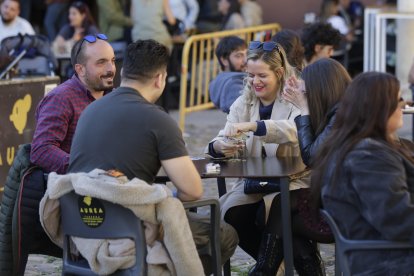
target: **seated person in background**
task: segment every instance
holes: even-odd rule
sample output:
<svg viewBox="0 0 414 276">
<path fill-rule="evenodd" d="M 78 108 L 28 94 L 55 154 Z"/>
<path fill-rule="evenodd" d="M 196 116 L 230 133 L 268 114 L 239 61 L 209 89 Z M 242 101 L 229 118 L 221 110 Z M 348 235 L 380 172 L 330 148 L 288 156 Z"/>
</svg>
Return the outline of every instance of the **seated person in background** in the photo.
<svg viewBox="0 0 414 276">
<path fill-rule="evenodd" d="M 338 47 L 341 41 L 341 34 L 328 23 L 317 22 L 309 25 L 305 26 L 301 33 L 301 40 L 305 50 L 305 66 L 321 58 L 327 58 L 331 57 L 333 53 L 335 48 Z"/>
<path fill-rule="evenodd" d="M 291 65 L 291 66 L 297 70 L 297 72 L 301 72 L 303 68 L 304 64 L 304 48 L 301 41 L 300 37 L 297 32 L 289 29 L 283 29 L 272 36 L 271 40 L 281 45 L 286 52 L 288 61 Z"/>
<path fill-rule="evenodd" d="M 345 238 L 359 240 L 378 240 L 407 241 L 414 245 L 414 162 L 412 154 L 395 141 L 396 131 L 403 125 L 401 108 L 405 105 L 400 93 L 400 86 L 397 78 L 387 73 L 367 72 L 356 76 L 346 91 L 336 114 L 336 120 L 330 136 L 326 141 L 314 161 L 311 187 L 317 208 L 322 204 L 334 219 Z M 414 271 L 414 250 L 373 250 L 371 251 L 355 251 L 348 253 L 351 275 L 411 275 Z"/>
<path fill-rule="evenodd" d="M 217 75 L 215 79 L 212 80 L 209 86 L 210 97 L 214 104 L 224 112 L 229 113 L 230 107 L 239 96 L 243 88 L 243 81 L 246 76 L 245 69 L 247 46 L 244 40 L 236 36 L 229 36 L 221 39 L 216 48 L 215 53 L 221 68 L 222 72 Z"/>
<path fill-rule="evenodd" d="M 78 1 L 71 4 L 69 8 L 69 23 L 62 27 L 52 45 L 54 53 L 57 55 L 69 55 L 70 51 L 75 43 L 86 35 L 91 34 L 95 35 L 95 34 L 99 33 L 94 20 L 86 3 Z"/>
<path fill-rule="evenodd" d="M 109 42 L 118 41 L 126 41 L 126 38 L 124 36 L 124 28 L 128 28 L 132 27 L 133 23 L 131 18 L 124 14 L 125 5 L 124 2 L 126 1 L 114 0 L 97 0 L 96 2 L 98 7 L 99 15 L 99 25 L 100 31 L 106 34 Z"/>
<path fill-rule="evenodd" d="M 0 22 L 0 42 L 5 38 L 11 36 L 15 36 L 19 34 L 19 33 L 24 34 L 34 35 L 35 31 L 29 22 L 25 19 L 19 16 L 20 12 L 20 2 L 17 0 L 5 0 L 1 3 L 0 10 L 1 19 Z"/>
<path fill-rule="evenodd" d="M 339 9 L 340 7 L 339 0 L 323 0 L 321 4 L 320 19 L 321 22 L 325 22 L 331 24 L 333 28 L 337 29 L 341 34 L 346 42 L 352 42 L 353 38 L 353 29 L 351 25 L 344 20 L 344 18 L 338 15 Z"/>
<path fill-rule="evenodd" d="M 221 30 L 231 30 L 243 28 L 245 27 L 245 23 L 240 13 L 240 3 L 236 0 L 219 0 L 218 3 L 218 8 L 219 12 L 223 15 L 222 25 Z"/>
<path fill-rule="evenodd" d="M 197 1 L 195 0 L 169 0 L 170 5 L 172 13 L 176 19 L 179 19 L 184 25 L 184 31 L 188 31 L 194 29 L 195 29 L 195 25 L 199 11 L 199 5 Z"/>
<path fill-rule="evenodd" d="M 239 0 L 239 1 L 241 8 L 241 14 L 243 19 L 245 23 L 245 27 L 250 27 L 254 26 L 261 25 L 263 21 L 262 14 L 263 14 L 261 6 L 255 1 L 247 0 Z"/>
<path fill-rule="evenodd" d="M 138 40 L 127 47 L 121 73 L 121 86 L 100 100 L 86 108 L 79 119 L 72 145 L 68 172 L 88 172 L 96 168 L 107 170 L 115 168 L 123 173 L 130 179 L 136 177 L 150 184 L 154 182 L 161 165 L 177 190 L 177 197 L 183 201 L 190 201 L 198 199 L 202 196 L 203 190 L 200 177 L 186 150 L 182 134 L 176 123 L 170 116 L 154 103 L 161 95 L 165 87 L 167 74 L 166 70 L 169 59 L 168 49 L 163 45 L 153 40 Z M 234 252 L 238 242 L 237 235 L 232 227 L 221 223 L 221 241 L 222 263 L 226 262 Z M 197 248 L 203 248 L 207 243 L 210 224 L 204 220 L 194 218 L 189 214 L 189 222 Z M 204 266 L 207 275 L 210 268 Z M 200 256 L 202 260 L 206 261 L 206 256 Z"/>
<path fill-rule="evenodd" d="M 253 41 L 249 45 L 246 68 L 247 78 L 242 94 L 233 104 L 230 109 L 225 128 L 209 144 L 207 149 L 209 154 L 214 157 L 232 156 L 238 149 L 237 145 L 227 142 L 226 137 L 238 136 L 242 133 L 248 133 L 249 137 L 246 140 L 246 150 L 248 156 L 256 157 L 275 156 L 284 157 L 300 155 L 299 147 L 294 119 L 299 114 L 299 110 L 291 104 L 280 99 L 285 80 L 292 76 L 292 69 L 287 60 L 285 52 L 281 46 L 272 41 L 267 42 Z M 235 228 L 239 237 L 239 246 L 257 261 L 256 266 L 250 271 L 251 275 L 275 275 L 283 259 L 283 238 L 279 235 L 278 228 L 280 212 L 280 198 L 279 193 L 275 191 L 269 194 L 259 193 L 246 194 L 244 189 L 245 179 L 238 179 L 231 190 L 220 198 L 223 219 Z M 293 190 L 308 187 L 306 176 L 301 175 L 290 181 L 290 189 Z M 315 251 L 310 251 L 306 257 L 309 257 L 308 265 L 317 270 L 320 264 Z M 295 263 L 295 267 L 300 270 L 301 264 Z M 295 254 L 303 253 L 294 249 Z"/>
</svg>

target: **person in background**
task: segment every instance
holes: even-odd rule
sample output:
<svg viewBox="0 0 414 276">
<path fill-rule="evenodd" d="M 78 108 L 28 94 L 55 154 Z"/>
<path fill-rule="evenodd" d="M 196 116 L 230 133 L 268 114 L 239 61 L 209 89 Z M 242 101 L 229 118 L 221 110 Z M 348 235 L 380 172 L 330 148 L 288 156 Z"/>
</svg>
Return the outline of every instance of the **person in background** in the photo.
<svg viewBox="0 0 414 276">
<path fill-rule="evenodd" d="M 223 16 L 222 25 L 221 30 L 231 30 L 243 28 L 245 27 L 245 23 L 240 13 L 240 3 L 236 0 L 219 0 L 218 3 L 218 10 Z"/>
<path fill-rule="evenodd" d="M 52 47 L 56 55 L 69 55 L 72 48 L 75 43 L 80 40 L 86 35 L 90 34 L 94 35 L 99 33 L 98 29 L 92 16 L 89 8 L 87 4 L 80 1 L 76 1 L 71 4 L 69 8 L 69 23 L 62 27 L 53 43 Z"/>
<path fill-rule="evenodd" d="M 67 12 L 69 5 L 69 0 L 45 0 L 45 4 L 47 5 L 46 12 L 44 19 L 44 28 L 48 37 L 50 41 L 54 41 L 59 31 L 67 22 Z"/>
<path fill-rule="evenodd" d="M 199 13 L 199 5 L 197 1 L 195 0 L 169 0 L 170 5 L 172 13 L 176 19 L 177 19 L 181 20 L 184 24 L 184 30 L 187 31 L 194 29 L 195 29 L 196 25 L 196 21 Z"/>
<path fill-rule="evenodd" d="M 221 27 L 222 16 L 218 9 L 217 0 L 198 0 L 199 5 L 200 9 L 199 15 L 196 22 L 197 28 L 197 33 L 205 33 L 219 31 Z"/>
<path fill-rule="evenodd" d="M 335 48 L 338 47 L 341 41 L 341 35 L 338 30 L 334 29 L 329 23 L 318 22 L 307 25 L 303 28 L 301 34 L 301 39 L 305 52 L 305 66 L 312 63 L 321 58 L 327 58 L 331 57 L 333 53 Z"/>
<path fill-rule="evenodd" d="M 166 26 L 163 22 L 164 16 L 168 24 L 172 26 L 176 25 L 176 20 L 172 12 L 169 4 L 169 0 L 136 0 L 131 2 L 131 16 L 133 20 L 133 27 L 131 32 L 132 40 L 134 41 L 138 40 L 153 39 L 166 46 L 171 52 L 172 50 L 173 44 L 171 36 L 168 31 Z"/>
<path fill-rule="evenodd" d="M 1 3 L 0 10 L 1 19 L 0 22 L 0 42 L 5 38 L 11 36 L 15 36 L 19 34 L 19 33 L 24 34 L 34 35 L 35 31 L 29 22 L 25 19 L 19 16 L 20 12 L 20 4 L 18 0 L 5 0 Z"/>
<path fill-rule="evenodd" d="M 348 22 L 342 17 L 338 15 L 340 9 L 340 5 L 339 0 L 323 0 L 321 5 L 320 14 L 320 22 L 326 22 L 332 25 L 332 27 L 338 30 L 347 42 L 352 42 L 354 36 L 353 33 L 353 29 L 350 21 Z"/>
<path fill-rule="evenodd" d="M 230 107 L 239 96 L 243 88 L 243 81 L 246 76 L 245 71 L 247 47 L 246 42 L 242 39 L 236 36 L 229 36 L 221 39 L 216 48 L 215 53 L 221 68 L 221 72 L 211 82 L 209 86 L 210 97 L 215 106 L 219 108 L 226 113 L 229 113 Z"/>
<path fill-rule="evenodd" d="M 396 131 L 403 126 L 402 108 L 405 103 L 401 97 L 399 80 L 391 74 L 376 72 L 365 72 L 355 77 L 347 89 L 336 114 L 336 120 L 330 135 L 315 158 L 313 167 L 311 188 L 315 206 L 322 206 L 335 220 L 342 235 L 346 238 L 354 240 L 379 240 L 402 241 L 413 243 L 414 239 L 414 162 L 412 153 L 396 140 Z M 410 275 L 414 273 L 414 250 L 374 250 L 349 252 L 348 257 L 351 275 Z"/>
<path fill-rule="evenodd" d="M 153 40 L 139 40 L 128 45 L 123 62 L 120 87 L 115 90 L 101 100 L 97 101 L 86 108 L 79 120 L 73 141 L 68 172 L 88 172 L 96 168 L 107 170 L 115 168 L 123 173 L 130 179 L 136 177 L 150 184 L 154 183 L 155 178 L 161 166 L 177 190 L 177 197 L 183 201 L 190 201 L 198 199 L 203 195 L 203 189 L 200 177 L 187 152 L 181 131 L 174 120 L 158 106 L 154 104 L 163 92 L 166 82 L 169 51 L 165 46 Z M 201 214 L 189 214 L 189 222 L 195 243 L 198 249 L 205 247 L 209 240 L 210 224 L 204 215 L 202 219 L 195 217 Z M 222 222 L 220 235 L 222 262 L 226 262 L 235 251 L 237 244 L 237 235 L 232 227 Z M 207 276 L 211 268 L 207 262 L 203 262 Z M 209 256 L 203 257 L 205 253 L 200 256 L 202 260 L 208 260 Z M 94 136 L 93 142 L 89 137 Z"/>
<path fill-rule="evenodd" d="M 109 42 L 122 41 L 126 41 L 126 38 L 124 36 L 124 29 L 132 27 L 133 23 L 132 19 L 124 13 L 126 1 L 118 0 L 97 0 L 96 2 L 98 7 L 99 15 L 99 27 L 100 31 L 106 34 Z"/>
<path fill-rule="evenodd" d="M 281 45 L 286 52 L 288 61 L 292 67 L 293 67 L 299 72 L 301 72 L 304 66 L 304 48 L 302 44 L 301 39 L 298 33 L 292 30 L 288 29 L 283 29 L 278 32 L 273 36 L 272 36 L 271 40 Z"/>
<path fill-rule="evenodd" d="M 263 14 L 261 6 L 255 1 L 247 0 L 239 0 L 239 1 L 241 8 L 241 14 L 245 24 L 245 27 L 250 27 L 254 26 L 261 25 L 263 21 L 262 14 Z"/>
</svg>

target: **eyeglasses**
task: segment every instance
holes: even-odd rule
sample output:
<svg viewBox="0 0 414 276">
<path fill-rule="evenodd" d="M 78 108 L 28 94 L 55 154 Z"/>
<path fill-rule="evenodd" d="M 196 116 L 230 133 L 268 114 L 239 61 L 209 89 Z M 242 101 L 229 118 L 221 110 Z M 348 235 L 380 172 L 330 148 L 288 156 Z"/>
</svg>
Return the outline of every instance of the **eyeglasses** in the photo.
<svg viewBox="0 0 414 276">
<path fill-rule="evenodd" d="M 283 57 L 280 49 L 277 43 L 273 41 L 268 41 L 264 42 L 258 41 L 251 41 L 249 44 L 249 50 L 253 50 L 262 48 L 264 50 L 262 51 L 270 52 L 276 49 L 280 56 L 282 61 L 282 66 L 285 64 L 283 64 L 284 62 Z"/>
<path fill-rule="evenodd" d="M 75 62 L 77 63 L 79 53 L 82 48 L 84 41 L 86 41 L 90 43 L 94 43 L 98 40 L 96 39 L 106 40 L 104 41 L 108 40 L 108 37 L 104 34 L 100 33 L 102 34 L 90 35 L 84 36 L 81 43 L 80 44 L 75 56 Z"/>
</svg>

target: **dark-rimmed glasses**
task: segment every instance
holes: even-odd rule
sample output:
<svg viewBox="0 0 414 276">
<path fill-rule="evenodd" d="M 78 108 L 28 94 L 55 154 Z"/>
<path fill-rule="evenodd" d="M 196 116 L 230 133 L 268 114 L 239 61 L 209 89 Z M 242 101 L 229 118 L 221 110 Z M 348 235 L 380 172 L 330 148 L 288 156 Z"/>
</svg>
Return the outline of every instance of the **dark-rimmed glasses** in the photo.
<svg viewBox="0 0 414 276">
<path fill-rule="evenodd" d="M 98 40 L 96 39 L 106 40 L 104 41 L 108 40 L 108 38 L 105 34 L 99 33 L 101 34 L 92 35 L 88 35 L 84 37 L 83 36 L 82 42 L 80 44 L 75 56 L 75 61 L 77 64 L 78 58 L 78 56 L 83 45 L 84 41 L 86 41 L 90 43 L 94 43 Z"/>
<path fill-rule="evenodd" d="M 284 62 L 282 54 L 279 47 L 277 43 L 273 41 L 268 41 L 264 42 L 258 41 L 251 41 L 249 44 L 249 50 L 253 50 L 262 48 L 264 50 L 262 51 L 270 52 L 276 49 L 280 56 L 282 61 L 282 67 L 284 64 Z"/>
</svg>

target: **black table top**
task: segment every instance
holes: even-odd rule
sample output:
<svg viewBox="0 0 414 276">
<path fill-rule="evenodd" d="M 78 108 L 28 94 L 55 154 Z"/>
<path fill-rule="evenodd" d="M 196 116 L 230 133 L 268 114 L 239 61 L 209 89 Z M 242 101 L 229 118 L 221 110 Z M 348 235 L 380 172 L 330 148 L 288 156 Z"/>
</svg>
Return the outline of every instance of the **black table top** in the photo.
<svg viewBox="0 0 414 276">
<path fill-rule="evenodd" d="M 273 157 L 248 157 L 247 160 L 235 160 L 231 159 L 217 160 L 207 157 L 203 158 L 197 158 L 192 160 L 202 178 L 236 178 L 240 177 L 251 178 L 261 178 L 265 177 L 270 178 L 278 178 L 290 176 L 305 170 L 305 166 L 302 161 L 301 157 L 285 157 L 281 158 Z M 220 164 L 220 173 L 206 173 L 206 165 L 209 163 Z M 157 181 L 169 181 L 162 169 L 157 176 Z"/>
</svg>

